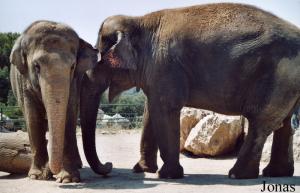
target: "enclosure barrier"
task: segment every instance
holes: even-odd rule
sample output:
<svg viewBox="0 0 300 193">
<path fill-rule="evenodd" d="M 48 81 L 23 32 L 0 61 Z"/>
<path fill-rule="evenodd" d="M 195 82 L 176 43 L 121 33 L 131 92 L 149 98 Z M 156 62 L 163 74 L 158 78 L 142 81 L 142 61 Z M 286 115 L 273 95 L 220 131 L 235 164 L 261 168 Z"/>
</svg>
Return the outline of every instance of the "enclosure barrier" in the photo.
<svg viewBox="0 0 300 193">
<path fill-rule="evenodd" d="M 128 129 L 137 128 L 142 128 L 142 122 L 143 118 L 142 118 L 144 106 L 143 105 L 129 104 L 101 104 L 98 111 L 97 120 L 97 128 L 110 127 L 120 127 Z M 16 106 L 0 106 L 0 132 L 22 130 L 26 130 L 25 121 L 21 111 L 20 107 Z M 77 121 L 78 126 L 80 126 L 80 120 Z"/>
</svg>

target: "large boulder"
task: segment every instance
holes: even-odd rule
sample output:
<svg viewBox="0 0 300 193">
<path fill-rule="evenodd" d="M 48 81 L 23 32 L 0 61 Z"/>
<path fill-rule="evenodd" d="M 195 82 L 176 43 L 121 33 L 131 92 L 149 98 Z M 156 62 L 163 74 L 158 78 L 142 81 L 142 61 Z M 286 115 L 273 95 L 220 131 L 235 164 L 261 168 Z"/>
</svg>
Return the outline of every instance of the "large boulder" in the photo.
<svg viewBox="0 0 300 193">
<path fill-rule="evenodd" d="M 214 113 L 210 111 L 193 108 L 184 107 L 181 111 L 180 122 L 180 151 L 183 151 L 185 142 L 191 130 L 201 119 L 210 114 L 212 114 Z"/>
<path fill-rule="evenodd" d="M 227 116 L 219 114 L 214 113 L 206 116 L 198 122 L 194 128 L 193 128 L 188 136 L 184 146 L 185 149 L 191 152 L 195 155 L 215 156 L 225 154 L 235 149 L 237 140 L 243 132 L 243 128 L 244 120 L 239 116 Z"/>
</svg>

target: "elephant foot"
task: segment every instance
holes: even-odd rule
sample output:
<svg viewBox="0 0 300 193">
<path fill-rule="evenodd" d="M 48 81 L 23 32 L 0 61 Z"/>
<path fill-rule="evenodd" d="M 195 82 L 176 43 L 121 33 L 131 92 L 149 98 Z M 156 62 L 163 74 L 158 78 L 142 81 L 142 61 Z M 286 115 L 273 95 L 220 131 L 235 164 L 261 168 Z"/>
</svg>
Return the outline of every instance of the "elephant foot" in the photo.
<svg viewBox="0 0 300 193">
<path fill-rule="evenodd" d="M 244 167 L 234 166 L 229 172 L 228 176 L 232 179 L 251 179 L 258 178 L 259 172 L 259 167 Z"/>
<path fill-rule="evenodd" d="M 55 174 L 56 182 L 59 183 L 63 183 L 80 182 L 80 174 L 78 170 L 76 169 L 71 170 L 63 169 L 56 175 Z"/>
<path fill-rule="evenodd" d="M 29 171 L 28 174 L 29 178 L 35 180 L 48 180 L 52 179 L 52 174 L 49 167 L 48 168 L 48 164 L 47 166 L 39 168 L 35 166 L 32 166 Z"/>
<path fill-rule="evenodd" d="M 183 168 L 180 164 L 173 165 L 170 165 L 164 164 L 158 173 L 159 178 L 166 179 L 176 179 L 183 178 L 183 173 L 184 175 Z"/>
<path fill-rule="evenodd" d="M 144 160 L 140 160 L 138 163 L 137 162 L 133 168 L 133 172 L 136 173 L 148 172 L 149 173 L 156 173 L 156 172 L 158 169 L 158 167 L 156 163 L 152 164 L 147 164 Z"/>
<path fill-rule="evenodd" d="M 294 170 L 294 168 L 293 163 L 289 164 L 284 164 L 286 165 L 280 164 L 275 164 L 269 163 L 263 170 L 263 176 L 266 177 L 288 177 L 293 176 Z"/>
<path fill-rule="evenodd" d="M 82 162 L 80 158 L 79 158 L 75 160 L 75 164 L 78 169 L 81 169 L 83 166 Z"/>
<path fill-rule="evenodd" d="M 80 163 L 76 163 L 76 165 L 78 169 L 82 169 L 83 167 L 83 165 L 81 161 Z"/>
</svg>

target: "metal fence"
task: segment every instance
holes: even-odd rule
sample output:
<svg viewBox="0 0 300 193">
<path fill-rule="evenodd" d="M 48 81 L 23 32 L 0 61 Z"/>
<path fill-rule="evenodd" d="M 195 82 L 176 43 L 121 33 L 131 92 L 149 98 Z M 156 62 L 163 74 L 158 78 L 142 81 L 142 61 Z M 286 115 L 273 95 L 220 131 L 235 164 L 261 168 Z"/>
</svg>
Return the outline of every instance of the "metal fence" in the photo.
<svg viewBox="0 0 300 193">
<path fill-rule="evenodd" d="M 0 127 L 1 131 L 7 131 L 5 130 L 11 131 L 15 131 L 23 129 L 24 130 L 26 129 L 25 122 L 20 107 L 16 106 L 4 106 L 0 107 Z"/>
<path fill-rule="evenodd" d="M 143 105 L 127 104 L 101 104 L 98 111 L 97 120 L 97 128 L 109 127 L 132 128 L 140 128 L 142 124 Z M 22 114 L 20 107 L 14 106 L 2 106 L 0 109 L 0 131 L 6 131 L 4 130 L 13 131 L 19 130 L 21 129 L 26 130 L 25 121 Z M 78 119 L 78 125 L 80 122 Z"/>
<path fill-rule="evenodd" d="M 141 128 L 143 119 L 143 116 L 142 118 L 143 113 L 144 105 L 129 104 L 101 104 L 99 110 L 98 108 L 97 122 L 97 126 L 98 128 L 109 127 L 113 127 L 130 128 L 128 129 L 135 128 Z"/>
</svg>

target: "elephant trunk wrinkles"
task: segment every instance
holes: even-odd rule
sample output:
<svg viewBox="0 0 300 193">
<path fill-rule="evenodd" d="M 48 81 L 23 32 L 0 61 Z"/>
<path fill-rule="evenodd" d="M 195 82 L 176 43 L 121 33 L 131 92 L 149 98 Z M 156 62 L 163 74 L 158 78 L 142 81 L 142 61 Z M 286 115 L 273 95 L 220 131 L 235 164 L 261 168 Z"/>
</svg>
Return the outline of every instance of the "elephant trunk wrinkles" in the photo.
<svg viewBox="0 0 300 193">
<path fill-rule="evenodd" d="M 50 151 L 49 156 L 50 158 L 49 163 L 50 169 L 53 174 L 58 174 L 62 168 L 63 160 L 63 152 L 65 131 L 66 117 L 68 101 L 69 97 L 70 81 L 70 77 L 63 77 L 65 78 L 56 79 L 56 83 L 50 82 L 52 83 L 46 81 L 41 88 L 42 92 L 42 95 L 46 109 L 48 121 L 49 131 L 49 143 Z"/>
</svg>

